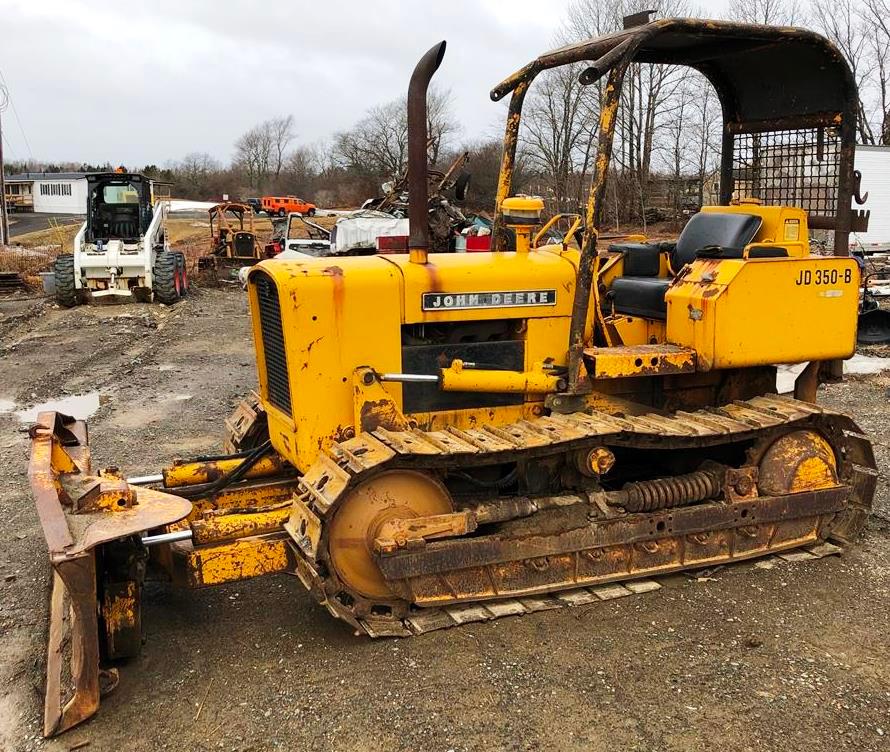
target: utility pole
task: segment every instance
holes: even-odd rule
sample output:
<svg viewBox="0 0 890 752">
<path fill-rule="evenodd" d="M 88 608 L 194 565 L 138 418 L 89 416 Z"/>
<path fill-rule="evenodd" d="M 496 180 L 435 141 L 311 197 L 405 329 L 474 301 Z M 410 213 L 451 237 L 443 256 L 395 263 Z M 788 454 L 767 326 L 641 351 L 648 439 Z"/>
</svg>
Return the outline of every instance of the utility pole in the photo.
<svg viewBox="0 0 890 752">
<path fill-rule="evenodd" d="M 8 219 L 6 199 L 6 194 L 3 149 L 2 113 L 6 109 L 8 102 L 8 93 L 5 87 L 0 84 L 0 246 L 9 244 L 9 236 Z"/>
</svg>

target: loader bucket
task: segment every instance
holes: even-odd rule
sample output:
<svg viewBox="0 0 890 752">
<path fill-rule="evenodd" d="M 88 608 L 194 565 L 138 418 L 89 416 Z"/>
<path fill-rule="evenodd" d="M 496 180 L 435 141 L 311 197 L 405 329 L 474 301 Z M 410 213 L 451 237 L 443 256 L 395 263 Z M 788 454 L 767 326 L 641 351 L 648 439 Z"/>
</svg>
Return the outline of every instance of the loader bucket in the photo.
<svg viewBox="0 0 890 752">
<path fill-rule="evenodd" d="M 92 475 L 86 423 L 54 412 L 43 412 L 30 430 L 31 442 L 29 481 L 46 541 L 53 570 L 44 712 L 44 737 L 56 735 L 91 717 L 100 705 L 100 677 L 104 672 L 111 681 L 116 680 L 116 671 L 103 672 L 100 668 L 104 637 L 100 635 L 100 606 L 97 595 L 97 553 L 103 545 L 122 539 L 131 539 L 137 547 L 142 545 L 134 535 L 175 522 L 187 516 L 191 510 L 191 503 L 179 497 L 143 488 L 132 487 L 109 470 Z"/>
</svg>

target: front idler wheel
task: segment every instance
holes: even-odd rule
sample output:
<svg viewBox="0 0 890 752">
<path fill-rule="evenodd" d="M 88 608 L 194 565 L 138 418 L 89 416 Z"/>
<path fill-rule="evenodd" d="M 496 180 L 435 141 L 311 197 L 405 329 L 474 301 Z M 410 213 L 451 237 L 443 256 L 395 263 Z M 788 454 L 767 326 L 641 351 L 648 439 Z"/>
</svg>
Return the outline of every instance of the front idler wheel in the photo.
<svg viewBox="0 0 890 752">
<path fill-rule="evenodd" d="M 330 523 L 328 544 L 331 563 L 340 580 L 355 593 L 372 601 L 391 601 L 398 598 L 379 569 L 374 556 L 374 541 L 384 524 L 393 519 L 410 519 L 451 513 L 453 509 L 450 495 L 442 484 L 430 476 L 413 470 L 392 470 L 380 474 L 359 484 L 342 502 Z"/>
</svg>

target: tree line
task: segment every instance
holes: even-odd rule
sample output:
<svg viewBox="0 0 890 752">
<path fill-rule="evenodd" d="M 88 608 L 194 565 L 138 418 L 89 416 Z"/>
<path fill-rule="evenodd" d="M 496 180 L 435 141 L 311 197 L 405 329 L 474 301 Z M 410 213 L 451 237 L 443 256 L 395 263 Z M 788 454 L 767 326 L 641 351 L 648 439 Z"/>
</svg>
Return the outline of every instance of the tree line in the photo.
<svg viewBox="0 0 890 752">
<path fill-rule="evenodd" d="M 281 194 L 296 194 L 323 206 L 350 207 L 379 194 L 382 184 L 403 175 L 408 161 L 405 97 L 370 107 L 352 127 L 317 143 L 300 143 L 298 123 L 293 115 L 280 115 L 257 124 L 236 139 L 228 165 L 209 154 L 196 151 L 162 167 L 148 164 L 136 170 L 173 184 L 173 194 L 183 198 L 207 200 Z M 700 73 L 676 66 L 632 65 L 626 75 L 618 117 L 605 221 L 614 226 L 674 216 L 715 200 L 721 138 L 721 109 L 716 93 Z M 579 211 L 584 206 L 596 153 L 598 120 L 605 85 L 581 86 L 581 64 L 545 72 L 535 81 L 525 102 L 514 189 L 544 195 L 550 211 Z M 730 0 L 728 17 L 741 22 L 812 27 L 832 40 L 846 57 L 859 87 L 858 139 L 865 144 L 890 144 L 890 0 L 814 0 L 804 8 L 799 0 Z M 502 146 L 500 137 L 473 139 L 461 130 L 449 92 L 433 88 L 429 100 L 430 163 L 442 169 L 459 153 L 470 152 L 472 179 L 468 201 L 470 208 L 492 210 Z M 655 7 L 656 17 L 703 16 L 703 10 L 688 0 L 573 0 L 552 44 L 561 45 L 621 29 L 624 16 Z M 12 163 L 10 171 L 114 168 L 110 165 Z"/>
</svg>

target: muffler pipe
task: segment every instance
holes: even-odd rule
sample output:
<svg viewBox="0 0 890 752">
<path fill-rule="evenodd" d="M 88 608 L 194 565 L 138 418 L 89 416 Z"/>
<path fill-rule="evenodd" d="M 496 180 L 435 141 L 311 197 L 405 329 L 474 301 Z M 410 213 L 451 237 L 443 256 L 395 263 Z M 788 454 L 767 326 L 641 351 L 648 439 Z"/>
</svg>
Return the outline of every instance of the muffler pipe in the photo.
<svg viewBox="0 0 890 752">
<path fill-rule="evenodd" d="M 417 63 L 410 79 L 407 102 L 409 214 L 409 246 L 410 260 L 415 263 L 426 264 L 429 245 L 429 204 L 427 167 L 428 156 L 427 94 L 430 81 L 441 63 L 445 52 L 446 42 L 442 41 L 428 50 Z"/>
</svg>

